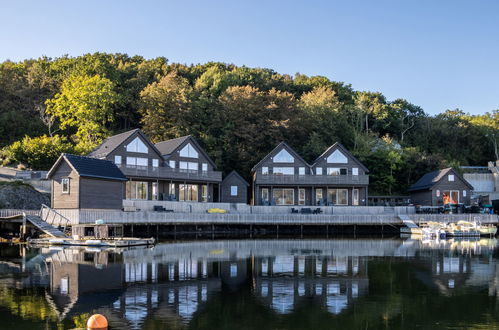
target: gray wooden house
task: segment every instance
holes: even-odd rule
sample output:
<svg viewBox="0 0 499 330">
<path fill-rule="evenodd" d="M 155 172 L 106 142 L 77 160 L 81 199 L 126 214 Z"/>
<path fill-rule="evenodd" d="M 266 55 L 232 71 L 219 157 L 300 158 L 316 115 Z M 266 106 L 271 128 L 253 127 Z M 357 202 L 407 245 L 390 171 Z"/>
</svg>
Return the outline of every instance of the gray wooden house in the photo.
<svg viewBox="0 0 499 330">
<path fill-rule="evenodd" d="M 138 129 L 130 131 L 110 137 L 88 155 L 89 156 L 112 161 L 119 167 L 129 180 L 126 184 L 124 198 L 135 200 L 157 200 L 209 202 L 218 201 L 219 186 L 222 180 L 222 173 L 215 170 L 215 164 L 192 136 L 187 136 L 153 144 L 143 132 Z"/>
<path fill-rule="evenodd" d="M 340 143 L 336 143 L 330 147 L 310 165 L 289 146 L 283 141 L 266 156 L 252 169 L 253 177 L 253 205 L 367 205 L 368 183 L 368 169 L 345 148 Z"/>
<path fill-rule="evenodd" d="M 69 154 L 62 154 L 49 171 L 47 177 L 51 182 L 51 202 L 52 208 L 59 209 L 121 209 L 124 184 L 127 179 L 115 164 L 109 161 L 87 157 L 77 156 Z"/>
<path fill-rule="evenodd" d="M 222 182 L 221 187 L 221 202 L 232 203 L 248 203 L 248 193 L 249 183 L 240 175 L 236 171 L 232 171 L 231 173 L 226 176 Z"/>
<path fill-rule="evenodd" d="M 416 205 L 431 206 L 443 206 L 447 204 L 462 204 L 469 205 L 471 197 L 472 187 L 467 181 L 452 168 L 447 168 L 428 173 L 423 176 L 414 184 L 409 189 L 412 203 Z"/>
</svg>

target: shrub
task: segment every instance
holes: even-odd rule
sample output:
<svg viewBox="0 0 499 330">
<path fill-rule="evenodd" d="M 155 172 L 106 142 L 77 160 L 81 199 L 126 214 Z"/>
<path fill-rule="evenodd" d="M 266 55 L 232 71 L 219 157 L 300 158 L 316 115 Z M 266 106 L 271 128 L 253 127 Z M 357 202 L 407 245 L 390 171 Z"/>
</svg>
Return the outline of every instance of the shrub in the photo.
<svg viewBox="0 0 499 330">
<path fill-rule="evenodd" d="M 50 137 L 46 135 L 37 137 L 33 137 L 33 138 L 26 136 L 20 141 L 15 142 L 6 148 L 5 152 L 6 160 L 10 163 L 16 163 L 25 164 L 30 168 L 40 170 L 48 170 L 62 153 L 74 153 L 74 146 L 64 137 L 57 135 Z"/>
</svg>

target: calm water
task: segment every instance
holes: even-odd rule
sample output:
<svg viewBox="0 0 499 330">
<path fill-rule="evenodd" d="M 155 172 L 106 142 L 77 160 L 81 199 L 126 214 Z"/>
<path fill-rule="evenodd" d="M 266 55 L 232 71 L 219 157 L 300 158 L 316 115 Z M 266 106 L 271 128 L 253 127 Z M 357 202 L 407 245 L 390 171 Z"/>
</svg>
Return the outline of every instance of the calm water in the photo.
<svg viewBox="0 0 499 330">
<path fill-rule="evenodd" d="M 180 241 L 163 243 L 151 248 L 139 248 L 119 251 L 94 249 L 30 248 L 14 245 L 0 245 L 0 329 L 61 329 L 82 327 L 91 313 L 98 312 L 107 316 L 112 329 L 396 329 L 499 329 L 499 268 L 497 240 L 421 242 L 410 239 L 336 239 Z"/>
</svg>

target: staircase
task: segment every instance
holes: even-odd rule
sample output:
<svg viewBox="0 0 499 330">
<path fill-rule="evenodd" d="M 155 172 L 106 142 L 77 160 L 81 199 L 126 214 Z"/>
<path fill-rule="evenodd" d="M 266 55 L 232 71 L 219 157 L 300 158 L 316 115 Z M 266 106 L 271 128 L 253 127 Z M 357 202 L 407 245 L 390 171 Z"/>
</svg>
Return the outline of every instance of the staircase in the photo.
<svg viewBox="0 0 499 330">
<path fill-rule="evenodd" d="M 43 204 L 40 211 L 38 215 L 27 215 L 23 212 L 23 219 L 28 222 L 32 224 L 37 228 L 46 234 L 52 237 L 57 238 L 65 238 L 69 237 L 65 234 L 68 224 L 70 223 L 69 219 L 68 219 L 55 210 Z M 59 221 L 59 225 L 63 224 L 63 229 L 62 231 L 53 223 L 57 220 Z M 51 219 L 51 222 L 48 220 Z"/>
<path fill-rule="evenodd" d="M 62 231 L 48 223 L 42 220 L 40 216 L 25 215 L 25 219 L 36 227 L 43 232 L 48 235 L 55 238 L 67 238 L 67 237 Z"/>
</svg>

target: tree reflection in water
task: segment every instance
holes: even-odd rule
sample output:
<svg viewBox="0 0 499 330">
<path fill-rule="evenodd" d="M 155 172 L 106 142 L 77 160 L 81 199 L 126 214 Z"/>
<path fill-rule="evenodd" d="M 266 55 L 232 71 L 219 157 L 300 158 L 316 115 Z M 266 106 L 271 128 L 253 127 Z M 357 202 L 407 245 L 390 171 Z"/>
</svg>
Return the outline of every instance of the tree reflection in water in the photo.
<svg viewBox="0 0 499 330">
<path fill-rule="evenodd" d="M 98 312 L 106 315 L 112 328 L 145 329 L 158 327 L 204 329 L 224 329 L 243 328 L 247 329 L 362 328 L 434 328 L 480 326 L 491 328 L 498 326 L 497 305 L 498 271 L 496 241 L 456 242 L 445 241 L 434 243 L 393 239 L 334 239 L 330 240 L 259 240 L 188 242 L 160 244 L 151 249 L 142 248 L 122 251 L 86 249 L 26 249 L 22 247 L 12 247 L 0 257 L 0 317 L 8 324 L 29 328 L 48 324 L 57 327 L 73 327 L 80 314 Z"/>
</svg>

